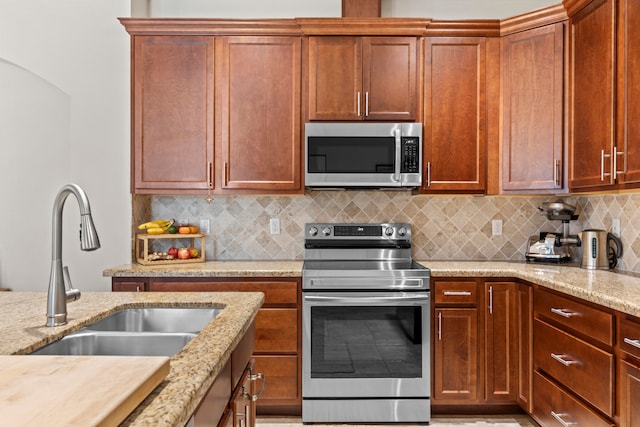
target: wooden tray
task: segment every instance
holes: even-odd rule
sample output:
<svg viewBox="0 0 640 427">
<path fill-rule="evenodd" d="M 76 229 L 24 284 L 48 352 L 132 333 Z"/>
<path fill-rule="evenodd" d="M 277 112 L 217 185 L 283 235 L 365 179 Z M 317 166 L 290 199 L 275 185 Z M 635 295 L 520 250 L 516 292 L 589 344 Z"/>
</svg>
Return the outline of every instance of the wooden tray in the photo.
<svg viewBox="0 0 640 427">
<path fill-rule="evenodd" d="M 149 234 L 137 234 L 135 247 L 137 262 L 143 265 L 162 265 L 173 264 L 192 263 L 205 262 L 205 234 L 168 234 L 151 235 Z M 172 239 L 176 240 L 183 239 L 189 239 L 191 247 L 195 247 L 199 249 L 199 257 L 186 259 L 160 260 L 150 260 L 148 256 L 151 244 L 150 241 L 156 239 Z M 199 246 L 195 244 L 199 240 Z"/>
</svg>

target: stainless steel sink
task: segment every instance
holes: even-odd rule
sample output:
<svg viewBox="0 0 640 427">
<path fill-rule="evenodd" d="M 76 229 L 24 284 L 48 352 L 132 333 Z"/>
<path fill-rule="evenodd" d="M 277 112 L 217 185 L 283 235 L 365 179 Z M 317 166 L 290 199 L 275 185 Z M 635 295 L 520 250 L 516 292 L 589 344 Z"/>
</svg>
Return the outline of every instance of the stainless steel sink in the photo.
<svg viewBox="0 0 640 427">
<path fill-rule="evenodd" d="M 171 356 L 181 351 L 183 347 L 199 333 L 205 326 L 222 312 L 223 308 L 135 308 L 121 310 L 82 329 L 31 353 L 33 355 L 109 355 L 132 356 Z"/>
<path fill-rule="evenodd" d="M 86 329 L 94 331 L 144 332 L 155 332 L 170 333 L 179 332 L 198 333 L 224 309 L 220 308 L 133 308 L 119 311 L 86 327 Z"/>
<path fill-rule="evenodd" d="M 128 356 L 171 356 L 179 352 L 197 334 L 187 333 L 131 333 L 109 332 L 98 332 L 83 330 L 64 337 L 30 354 L 34 355 L 105 355 Z"/>
</svg>

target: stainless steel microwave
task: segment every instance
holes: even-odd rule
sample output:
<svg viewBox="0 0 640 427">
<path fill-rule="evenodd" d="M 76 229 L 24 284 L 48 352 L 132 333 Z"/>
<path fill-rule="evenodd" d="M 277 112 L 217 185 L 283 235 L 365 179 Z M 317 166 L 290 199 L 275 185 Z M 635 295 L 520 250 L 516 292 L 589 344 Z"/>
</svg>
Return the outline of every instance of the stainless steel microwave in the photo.
<svg viewBox="0 0 640 427">
<path fill-rule="evenodd" d="M 318 123 L 305 123 L 305 186 L 313 188 L 411 188 L 422 186 L 422 123 Z"/>
</svg>

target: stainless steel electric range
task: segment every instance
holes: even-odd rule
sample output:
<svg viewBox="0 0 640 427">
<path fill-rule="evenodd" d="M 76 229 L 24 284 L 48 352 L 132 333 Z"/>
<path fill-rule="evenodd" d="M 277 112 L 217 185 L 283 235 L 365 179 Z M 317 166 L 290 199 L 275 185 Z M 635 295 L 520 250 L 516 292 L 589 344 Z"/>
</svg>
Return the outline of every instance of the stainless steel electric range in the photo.
<svg viewBox="0 0 640 427">
<path fill-rule="evenodd" d="M 429 334 L 430 270 L 412 260 L 411 228 L 409 224 L 324 224 L 305 225 L 305 256 L 302 276 L 303 312 L 302 419 L 303 423 L 320 422 L 428 422 L 430 418 L 430 343 Z"/>
</svg>

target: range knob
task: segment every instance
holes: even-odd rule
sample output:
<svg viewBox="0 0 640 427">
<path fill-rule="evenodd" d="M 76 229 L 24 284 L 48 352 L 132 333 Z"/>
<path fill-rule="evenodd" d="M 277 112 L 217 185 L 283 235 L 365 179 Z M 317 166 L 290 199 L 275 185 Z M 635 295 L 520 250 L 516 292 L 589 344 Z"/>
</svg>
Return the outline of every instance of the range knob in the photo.
<svg viewBox="0 0 640 427">
<path fill-rule="evenodd" d="M 313 227 L 309 228 L 308 232 L 310 236 L 316 236 L 318 232 L 318 230 L 315 226 L 311 226 Z"/>
<path fill-rule="evenodd" d="M 384 232 L 386 236 L 392 236 L 394 232 L 394 231 L 393 227 L 386 227 Z"/>
<path fill-rule="evenodd" d="M 402 237 L 406 235 L 407 233 L 407 229 L 405 227 L 401 227 L 398 231 L 399 236 L 403 236 Z"/>
<path fill-rule="evenodd" d="M 329 236 L 331 233 L 331 228 L 329 227 L 324 227 L 322 230 L 322 234 L 325 236 Z"/>
</svg>

